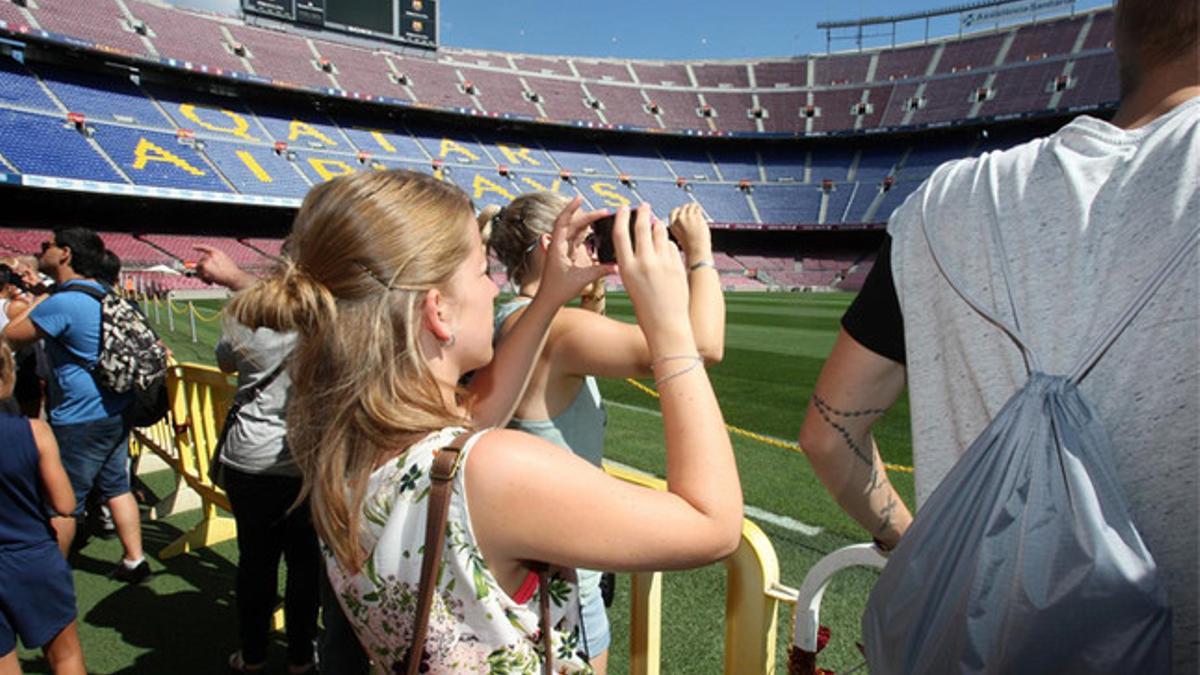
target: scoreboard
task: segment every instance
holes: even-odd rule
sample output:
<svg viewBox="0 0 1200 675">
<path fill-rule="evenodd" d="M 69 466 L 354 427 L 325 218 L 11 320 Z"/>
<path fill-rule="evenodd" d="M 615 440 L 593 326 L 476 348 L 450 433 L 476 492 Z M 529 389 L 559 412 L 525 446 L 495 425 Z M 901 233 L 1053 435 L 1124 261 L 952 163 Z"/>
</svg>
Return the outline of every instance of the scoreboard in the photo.
<svg viewBox="0 0 1200 675">
<path fill-rule="evenodd" d="M 242 8 L 244 12 L 294 23 L 304 26 L 337 31 L 372 38 L 398 42 L 406 45 L 434 49 L 437 45 L 437 0 L 242 0 Z"/>
</svg>

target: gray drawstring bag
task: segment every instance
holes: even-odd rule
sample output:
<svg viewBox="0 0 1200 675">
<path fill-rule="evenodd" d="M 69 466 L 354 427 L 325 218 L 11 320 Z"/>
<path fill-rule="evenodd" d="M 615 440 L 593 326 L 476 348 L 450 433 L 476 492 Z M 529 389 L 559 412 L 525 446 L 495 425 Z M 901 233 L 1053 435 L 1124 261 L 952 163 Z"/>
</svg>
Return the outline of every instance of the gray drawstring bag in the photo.
<svg viewBox="0 0 1200 675">
<path fill-rule="evenodd" d="M 1091 348 L 1068 377 L 1043 373 L 1023 334 L 997 226 L 991 226 L 1014 323 L 1003 322 L 966 292 L 964 284 L 944 266 L 946 259 L 926 228 L 925 236 L 938 269 L 965 302 L 1008 335 L 1022 351 L 1029 376 L 923 504 L 912 525 L 892 554 L 870 596 L 861 625 L 866 656 L 872 675 L 928 673 L 1164 673 L 1170 671 L 1171 613 L 1157 567 L 1130 517 L 1113 465 L 1111 441 L 1092 407 L 1077 386 L 1155 292 L 1197 244 L 1199 229 L 1143 287 L 1115 324 Z"/>
</svg>

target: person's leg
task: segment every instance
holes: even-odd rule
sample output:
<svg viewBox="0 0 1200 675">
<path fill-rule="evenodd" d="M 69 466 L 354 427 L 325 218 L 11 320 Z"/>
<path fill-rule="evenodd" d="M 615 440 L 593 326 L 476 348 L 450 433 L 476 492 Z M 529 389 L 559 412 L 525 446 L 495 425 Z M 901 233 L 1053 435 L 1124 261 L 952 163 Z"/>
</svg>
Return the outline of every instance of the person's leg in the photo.
<svg viewBox="0 0 1200 675">
<path fill-rule="evenodd" d="M 95 484 L 103 463 L 93 449 L 95 442 L 93 430 L 86 424 L 52 425 L 52 429 L 60 450 L 60 457 L 76 497 L 76 510 L 71 514 L 58 514 L 48 511 L 58 542 L 64 558 L 68 556 L 76 535 L 78 518 L 82 515 L 86 498 Z"/>
<path fill-rule="evenodd" d="M 243 662 L 252 670 L 266 662 L 271 617 L 276 600 L 278 569 L 283 547 L 282 527 L 274 527 L 283 515 L 276 510 L 277 497 L 257 476 L 226 468 L 225 488 L 230 500 L 237 527 L 237 540 L 239 555 L 236 585 L 240 646 Z"/>
<path fill-rule="evenodd" d="M 22 675 L 22 671 L 17 656 L 15 648 L 0 657 L 0 675 Z"/>
<path fill-rule="evenodd" d="M 285 610 L 288 646 L 288 664 L 291 669 L 303 669 L 313 662 L 313 640 L 316 634 L 317 618 L 319 609 L 318 592 L 319 575 L 323 572 L 316 534 L 312 524 L 308 501 L 289 511 L 284 520 L 285 534 L 284 554 L 287 567 L 287 575 L 285 597 Z M 301 479 L 282 479 L 292 484 L 280 491 L 287 503 L 286 510 L 295 501 L 302 484 Z"/>
<path fill-rule="evenodd" d="M 131 492 L 126 492 L 120 495 L 108 499 L 107 504 L 112 512 L 112 516 L 117 533 L 124 549 L 124 559 L 131 562 L 141 561 L 144 557 L 140 525 L 140 511 L 137 503 Z"/>
<path fill-rule="evenodd" d="M 2 607 L 0 607 L 0 675 L 21 675 L 21 669 L 16 653 L 16 636 L 15 631 Z"/>
<path fill-rule="evenodd" d="M 44 653 L 54 675 L 86 675 L 86 671 L 81 644 L 78 634 L 76 621 L 72 621 L 43 647 Z"/>
<path fill-rule="evenodd" d="M 117 533 L 124 549 L 125 566 L 130 567 L 144 560 L 140 523 L 140 513 L 137 503 L 130 490 L 128 442 L 128 430 L 120 416 L 97 422 L 101 432 L 97 436 L 97 442 L 103 448 L 104 459 L 97 476 L 97 484 L 103 499 L 109 506 Z"/>
<path fill-rule="evenodd" d="M 589 662 L 593 669 L 595 675 L 606 675 L 607 671 L 608 650 L 606 649 L 598 655 L 591 657 Z"/>
</svg>

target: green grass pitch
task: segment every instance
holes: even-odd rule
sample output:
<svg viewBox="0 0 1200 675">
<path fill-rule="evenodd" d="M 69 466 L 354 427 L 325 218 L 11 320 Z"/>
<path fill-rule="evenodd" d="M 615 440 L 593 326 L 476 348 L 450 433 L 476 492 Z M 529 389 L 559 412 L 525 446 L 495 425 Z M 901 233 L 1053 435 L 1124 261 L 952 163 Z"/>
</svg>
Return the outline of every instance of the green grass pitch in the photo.
<svg viewBox="0 0 1200 675">
<path fill-rule="evenodd" d="M 195 512 L 145 524 L 145 538 L 156 575 L 141 587 L 123 588 L 103 577 L 121 550 L 116 542 L 92 539 L 76 555 L 74 562 L 84 648 L 90 673 L 221 673 L 225 656 L 236 648 L 233 585 L 237 547 L 231 542 L 163 562 L 152 555 L 195 521 Z M 728 294 L 725 360 L 709 371 L 728 424 L 794 444 L 815 379 L 837 333 L 839 319 L 853 296 L 846 294 Z M 812 526 L 805 531 L 757 521 L 770 538 L 780 561 L 783 582 L 797 588 L 809 568 L 822 556 L 842 546 L 867 540 L 867 534 L 841 513 L 798 452 L 736 435 L 732 436 L 747 505 Z M 663 673 L 716 673 L 721 671 L 725 580 L 722 565 L 664 575 Z M 601 381 L 603 396 L 610 402 L 606 457 L 662 476 L 664 468 L 662 432 L 656 399 L 625 381 Z M 844 573 L 833 582 L 822 603 L 822 622 L 832 628 L 833 638 L 819 664 L 841 672 L 858 665 L 859 618 L 875 574 L 861 569 Z M 213 347 L 220 333 L 216 302 L 198 302 L 197 340 L 193 342 L 184 304 L 176 303 L 173 332 L 168 327 L 165 306 L 159 306 L 157 326 L 179 360 L 213 364 Z M 902 399 L 875 427 L 885 462 L 911 466 L 907 399 Z M 619 576 L 616 603 L 609 613 L 614 633 L 609 672 L 627 673 L 628 579 Z M 780 610 L 777 667 L 784 668 L 791 627 L 789 606 Z M 611 294 L 608 305 L 610 316 L 632 322 L 633 312 L 627 296 Z M 889 477 L 912 508 L 912 474 L 894 470 Z M 22 649 L 22 663 L 28 673 L 48 672 L 39 654 Z M 165 493 L 171 478 L 165 472 L 149 476 L 149 487 Z M 273 646 L 274 672 L 282 672 L 283 646 Z"/>
</svg>

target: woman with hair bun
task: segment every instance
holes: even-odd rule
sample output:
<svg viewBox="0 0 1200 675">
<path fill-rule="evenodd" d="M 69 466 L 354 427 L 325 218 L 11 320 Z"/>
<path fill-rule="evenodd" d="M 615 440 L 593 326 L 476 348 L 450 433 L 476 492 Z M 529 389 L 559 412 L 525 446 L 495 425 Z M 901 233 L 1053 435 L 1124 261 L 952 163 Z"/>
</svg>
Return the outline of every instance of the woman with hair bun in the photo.
<svg viewBox="0 0 1200 675">
<path fill-rule="evenodd" d="M 741 530 L 741 493 L 728 435 L 701 362 L 687 315 L 687 282 L 677 250 L 644 208 L 636 218 L 637 247 L 630 246 L 628 209 L 618 211 L 614 237 L 621 274 L 634 302 L 659 378 L 666 438 L 669 492 L 654 491 L 619 481 L 560 447 L 520 431 L 488 428 L 508 420 L 551 323 L 563 304 L 613 268 L 576 260 L 571 254 L 603 212 L 581 213 L 577 199 L 560 212 L 548 242 L 539 290 L 502 345 L 492 352 L 492 311 L 498 290 L 487 275 L 487 260 L 470 201 L 461 190 L 421 173 L 388 171 L 355 173 L 313 187 L 303 202 L 290 237 L 291 258 L 285 271 L 248 289 L 240 301 L 256 306 L 258 319 L 271 329 L 298 329 L 290 368 L 293 390 L 288 416 L 288 443 L 300 468 L 333 588 L 378 672 L 406 672 L 410 665 L 424 672 L 534 672 L 551 660 L 556 672 L 591 672 L 580 651 L 573 567 L 628 571 L 686 568 L 718 560 L 735 550 Z M 434 456 L 461 435 L 465 440 L 451 487 L 449 514 L 425 642 L 410 664 Z M 539 607 L 543 594 L 550 613 L 550 654 L 542 651 Z M 545 563 L 554 570 L 543 586 L 537 572 Z M 474 371 L 469 388 L 460 387 L 463 376 Z"/>
<path fill-rule="evenodd" d="M 580 308 L 565 308 L 556 315 L 523 397 L 509 425 L 570 450 L 597 467 L 601 466 L 607 417 L 594 377 L 626 378 L 651 376 L 654 357 L 641 327 L 604 317 L 604 280 L 599 280 L 581 296 Z M 510 280 L 518 290 L 517 296 L 497 309 L 495 321 L 496 343 L 502 344 L 539 289 L 556 215 L 570 200 L 552 191 L 522 195 L 505 207 L 487 206 L 478 217 L 490 248 L 505 267 Z M 689 290 L 686 305 L 698 352 L 707 365 L 721 361 L 724 352 L 724 300 L 713 260 L 709 228 L 697 203 L 673 209 L 669 217 L 670 228 L 686 254 Z M 600 587 L 601 572 L 582 568 L 578 572 L 584 638 L 590 662 L 598 674 L 606 672 L 608 648 L 612 640 Z M 590 253 L 582 246 L 573 253 L 586 261 Z"/>
</svg>

